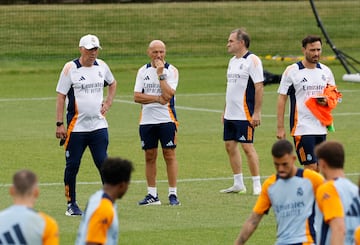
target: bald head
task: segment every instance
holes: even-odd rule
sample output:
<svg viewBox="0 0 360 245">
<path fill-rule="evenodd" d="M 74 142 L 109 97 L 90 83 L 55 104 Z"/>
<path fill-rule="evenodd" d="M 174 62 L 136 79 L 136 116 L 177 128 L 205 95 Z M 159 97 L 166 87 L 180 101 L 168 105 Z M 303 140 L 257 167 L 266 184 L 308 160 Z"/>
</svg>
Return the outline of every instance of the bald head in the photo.
<svg viewBox="0 0 360 245">
<path fill-rule="evenodd" d="M 154 40 L 149 43 L 149 48 L 148 46 L 149 50 L 151 48 L 160 47 L 164 48 L 166 47 L 163 41 L 159 40 Z"/>
<path fill-rule="evenodd" d="M 154 65 L 154 61 L 156 60 L 160 60 L 164 63 L 166 52 L 166 47 L 163 41 L 159 40 L 154 40 L 150 42 L 147 52 L 153 66 L 156 67 L 156 65 Z"/>
</svg>

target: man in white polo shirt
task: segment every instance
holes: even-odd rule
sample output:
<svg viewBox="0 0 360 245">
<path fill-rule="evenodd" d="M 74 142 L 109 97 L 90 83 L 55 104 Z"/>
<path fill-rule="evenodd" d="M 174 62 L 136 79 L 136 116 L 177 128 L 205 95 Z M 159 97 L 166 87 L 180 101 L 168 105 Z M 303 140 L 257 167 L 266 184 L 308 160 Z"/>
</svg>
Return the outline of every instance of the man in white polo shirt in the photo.
<svg viewBox="0 0 360 245">
<path fill-rule="evenodd" d="M 166 162 L 169 188 L 169 192 L 168 196 L 170 205 L 179 205 L 180 203 L 177 197 L 177 181 L 178 165 L 175 153 L 176 143 L 177 122 L 175 108 L 175 93 L 178 83 L 179 76 L 177 68 L 165 61 L 166 49 L 165 44 L 160 40 L 154 40 L 149 44 L 148 51 L 148 55 L 151 60 L 150 63 L 143 65 L 138 71 L 134 91 L 134 101 L 142 105 L 140 124 L 139 129 L 142 147 L 145 152 L 147 188 L 148 194 L 137 204 L 142 205 L 157 205 L 161 204 L 160 200 L 157 194 L 156 181 L 156 163 L 158 147 L 158 142 L 160 141 L 165 162 Z"/>
<path fill-rule="evenodd" d="M 228 188 L 220 190 L 221 193 L 246 193 L 246 187 L 244 183 L 242 167 L 243 162 L 238 144 L 240 144 L 246 158 L 252 178 L 253 192 L 254 195 L 259 195 L 261 191 L 260 173 L 259 166 L 259 158 L 256 150 L 254 146 L 254 138 L 255 128 L 260 126 L 261 122 L 261 112 L 263 92 L 263 82 L 264 80 L 262 63 L 258 56 L 249 51 L 250 43 L 250 37 L 244 28 L 239 28 L 232 31 L 229 36 L 227 47 L 229 53 L 234 55 L 229 61 L 227 73 L 226 103 L 222 119 L 224 127 L 223 132 L 223 139 L 233 175 L 233 185 Z"/>
<path fill-rule="evenodd" d="M 308 35 L 302 41 L 302 51 L 304 55 L 304 59 L 288 66 L 284 72 L 278 90 L 277 115 L 277 139 L 286 139 L 285 126 L 285 109 L 288 97 L 290 99 L 289 110 L 290 133 L 293 139 L 299 162 L 303 167 L 318 171 L 318 165 L 314 150 L 315 146 L 326 140 L 327 132 L 327 128 L 310 110 L 305 104 L 307 100 L 320 94 L 322 94 L 327 85 L 331 85 L 335 86 L 335 80 L 332 72 L 329 67 L 320 62 L 322 50 L 322 42 L 321 37 L 314 35 Z M 326 105 L 326 101 L 317 103 Z"/>
<path fill-rule="evenodd" d="M 57 93 L 56 112 L 56 137 L 61 139 L 61 144 L 64 144 L 65 152 L 66 164 L 64 176 L 65 194 L 67 200 L 68 206 L 65 214 L 69 216 L 82 215 L 82 211 L 78 206 L 76 202 L 76 177 L 79 169 L 82 156 L 87 146 L 89 147 L 96 167 L 100 170 L 101 165 L 107 157 L 108 137 L 108 124 L 105 117 L 112 104 L 113 100 L 115 96 L 117 83 L 108 65 L 102 60 L 97 58 L 99 50 L 101 48 L 99 40 L 96 36 L 88 34 L 84 36 L 80 39 L 79 46 L 81 57 L 65 64 L 61 73 L 56 89 Z M 108 87 L 108 93 L 106 99 L 103 98 L 104 87 Z M 67 128 L 64 124 L 64 106 L 67 110 L 66 118 Z"/>
</svg>

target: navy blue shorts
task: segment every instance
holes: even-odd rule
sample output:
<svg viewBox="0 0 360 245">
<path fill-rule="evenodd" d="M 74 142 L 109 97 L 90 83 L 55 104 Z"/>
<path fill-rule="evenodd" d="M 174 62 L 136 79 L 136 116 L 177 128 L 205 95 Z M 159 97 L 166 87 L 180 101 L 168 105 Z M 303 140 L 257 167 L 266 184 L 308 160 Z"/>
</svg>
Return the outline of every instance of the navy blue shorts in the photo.
<svg viewBox="0 0 360 245">
<path fill-rule="evenodd" d="M 326 135 L 303 135 L 301 136 L 294 136 L 294 142 L 296 151 L 298 158 L 299 161 L 301 165 L 307 165 L 317 163 L 317 158 L 316 158 L 314 150 L 315 146 L 326 140 Z"/>
<path fill-rule="evenodd" d="M 77 167 L 80 165 L 81 159 L 86 147 L 89 147 L 91 154 L 95 164 L 99 168 L 107 156 L 107 148 L 109 143 L 108 132 L 108 128 L 104 128 L 90 132 L 72 132 L 69 137 L 69 141 L 67 145 L 65 153 L 66 159 L 66 164 L 73 167 Z"/>
<path fill-rule="evenodd" d="M 162 148 L 176 148 L 176 135 L 177 129 L 176 124 L 172 122 L 168 122 L 168 123 L 141 125 L 140 124 L 139 131 L 139 132 L 141 140 L 142 149 L 145 150 L 149 149 L 158 148 L 158 141 L 160 141 Z"/>
<path fill-rule="evenodd" d="M 228 120 L 224 119 L 224 124 L 223 139 L 224 141 L 228 141 L 233 140 L 242 143 L 253 143 L 254 137 L 254 128 L 251 126 L 249 121 L 245 120 Z"/>
</svg>

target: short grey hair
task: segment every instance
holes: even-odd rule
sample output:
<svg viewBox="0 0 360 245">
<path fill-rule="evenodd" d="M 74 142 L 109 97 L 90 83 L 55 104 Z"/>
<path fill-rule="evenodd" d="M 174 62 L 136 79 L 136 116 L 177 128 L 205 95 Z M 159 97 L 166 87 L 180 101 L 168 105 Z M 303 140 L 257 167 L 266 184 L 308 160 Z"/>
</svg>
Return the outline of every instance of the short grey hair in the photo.
<svg viewBox="0 0 360 245">
<path fill-rule="evenodd" d="M 249 48 L 250 46 L 250 37 L 248 33 L 247 33 L 245 28 L 236 28 L 238 29 L 234 29 L 231 33 L 236 33 L 237 40 L 244 40 L 246 48 Z"/>
</svg>

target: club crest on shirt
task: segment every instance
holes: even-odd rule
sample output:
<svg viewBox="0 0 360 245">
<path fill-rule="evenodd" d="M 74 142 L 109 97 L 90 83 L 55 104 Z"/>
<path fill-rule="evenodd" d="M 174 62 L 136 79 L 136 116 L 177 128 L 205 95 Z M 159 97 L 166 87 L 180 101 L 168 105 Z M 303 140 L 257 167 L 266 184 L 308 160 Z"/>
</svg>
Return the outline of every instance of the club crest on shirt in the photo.
<svg viewBox="0 0 360 245">
<path fill-rule="evenodd" d="M 327 79 L 324 73 L 321 78 L 323 81 L 327 81 Z"/>
<path fill-rule="evenodd" d="M 304 192 L 304 191 L 300 186 L 297 190 L 297 196 L 303 196 Z"/>
<path fill-rule="evenodd" d="M 310 161 L 313 159 L 311 154 L 307 154 L 307 160 Z"/>
</svg>

